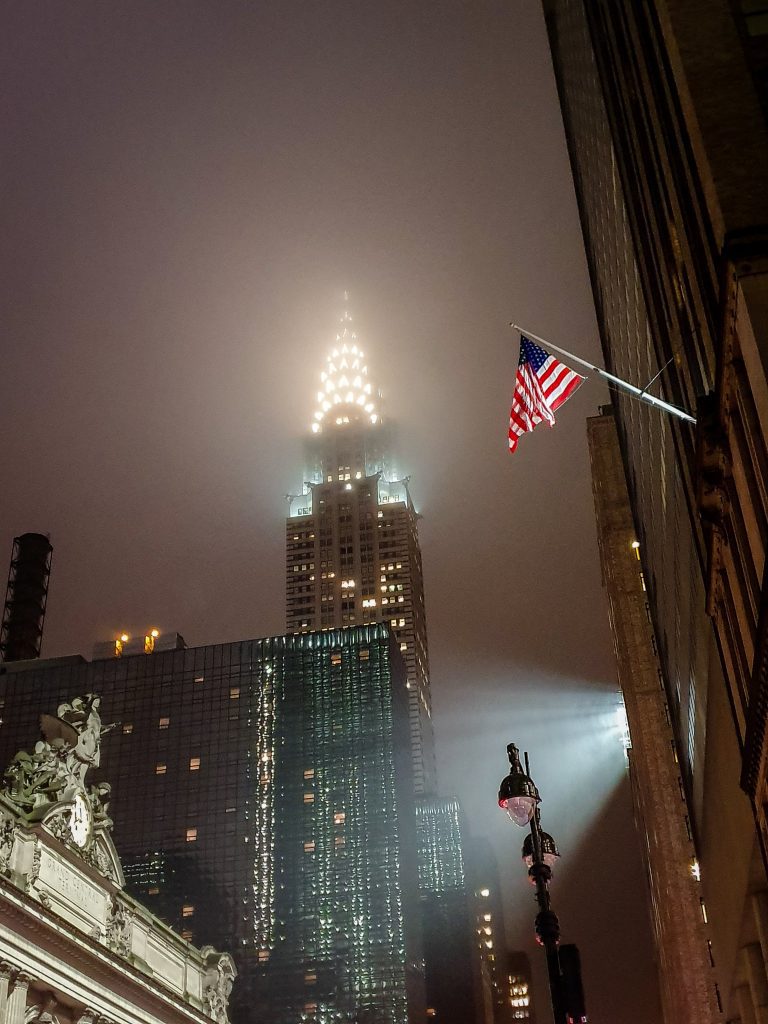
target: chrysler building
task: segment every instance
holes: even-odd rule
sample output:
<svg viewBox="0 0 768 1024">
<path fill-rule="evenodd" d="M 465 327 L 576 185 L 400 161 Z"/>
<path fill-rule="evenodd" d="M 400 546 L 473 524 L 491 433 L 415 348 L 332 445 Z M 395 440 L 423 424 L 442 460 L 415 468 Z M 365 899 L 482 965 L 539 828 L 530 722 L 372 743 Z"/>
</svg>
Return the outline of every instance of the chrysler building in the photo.
<svg viewBox="0 0 768 1024">
<path fill-rule="evenodd" d="M 398 476 L 393 460 L 388 425 L 382 419 L 380 393 L 370 380 L 366 358 L 355 332 L 349 312 L 343 312 L 334 344 L 321 373 L 314 416 L 306 443 L 306 464 L 302 494 L 290 495 L 286 537 L 287 629 L 297 633 L 379 622 L 388 625 L 406 662 L 415 793 L 433 793 L 436 781 L 422 565 L 418 536 L 418 516 L 409 493 L 409 478 Z"/>
</svg>

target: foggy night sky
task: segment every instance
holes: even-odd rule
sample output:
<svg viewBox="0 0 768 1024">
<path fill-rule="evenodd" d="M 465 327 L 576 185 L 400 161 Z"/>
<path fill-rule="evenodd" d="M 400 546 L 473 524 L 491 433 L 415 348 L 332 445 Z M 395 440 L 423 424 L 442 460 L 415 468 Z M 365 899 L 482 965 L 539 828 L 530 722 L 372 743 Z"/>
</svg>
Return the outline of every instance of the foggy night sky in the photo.
<svg viewBox="0 0 768 1024">
<path fill-rule="evenodd" d="M 507 415 L 518 353 L 509 319 L 599 361 L 593 310 L 542 15 L 536 0 L 412 2 L 135 0 L 38 2 L 6 4 L 3 40 L 2 292 L 0 573 L 5 573 L 13 536 L 28 531 L 50 533 L 55 552 L 43 654 L 90 653 L 94 641 L 153 626 L 181 632 L 190 646 L 284 632 L 284 495 L 302 486 L 301 442 L 311 420 L 319 372 L 333 341 L 344 290 L 387 417 L 398 424 L 400 464 L 420 510 L 436 731 L 442 791 L 460 795 L 475 833 L 491 835 L 505 884 L 510 947 L 527 949 L 540 975 L 543 955 L 532 941 L 535 906 L 518 853 L 523 837 L 495 806 L 510 739 L 528 751 L 543 800 L 542 819 L 563 853 L 552 891 L 565 939 L 581 946 L 589 1017 L 597 1024 L 655 1024 L 659 1020 L 645 893 L 623 754 L 614 722 L 616 679 L 597 555 L 585 423 L 608 393 L 590 381 L 558 414 L 558 426 L 523 437 L 514 457 L 506 452 Z"/>
</svg>

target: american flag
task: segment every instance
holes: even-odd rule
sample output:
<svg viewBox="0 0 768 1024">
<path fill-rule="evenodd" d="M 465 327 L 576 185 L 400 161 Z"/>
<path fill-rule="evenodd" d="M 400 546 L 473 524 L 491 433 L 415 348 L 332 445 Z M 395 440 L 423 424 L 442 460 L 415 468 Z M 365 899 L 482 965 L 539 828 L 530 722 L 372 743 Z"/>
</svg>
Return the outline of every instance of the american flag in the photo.
<svg viewBox="0 0 768 1024">
<path fill-rule="evenodd" d="M 521 335 L 520 356 L 510 414 L 509 435 L 509 448 L 512 453 L 516 449 L 519 437 L 524 433 L 532 430 L 541 422 L 545 420 L 552 426 L 555 422 L 554 412 L 570 397 L 585 379 L 526 337 Z"/>
</svg>

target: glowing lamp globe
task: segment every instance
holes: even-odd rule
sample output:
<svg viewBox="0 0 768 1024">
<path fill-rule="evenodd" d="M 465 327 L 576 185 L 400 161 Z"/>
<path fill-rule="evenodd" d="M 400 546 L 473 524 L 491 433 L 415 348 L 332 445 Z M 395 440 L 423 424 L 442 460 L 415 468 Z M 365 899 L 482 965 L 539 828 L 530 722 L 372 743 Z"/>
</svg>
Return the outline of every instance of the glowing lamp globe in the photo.
<svg viewBox="0 0 768 1024">
<path fill-rule="evenodd" d="M 534 783 L 524 771 L 520 763 L 518 748 L 513 744 L 509 744 L 507 749 L 511 768 L 510 774 L 503 780 L 500 786 L 498 800 L 499 804 L 507 813 L 512 821 L 520 827 L 524 827 L 529 823 L 540 800 L 538 792 Z"/>
<path fill-rule="evenodd" d="M 530 821 L 533 815 L 535 809 L 536 803 L 534 798 L 527 796 L 515 796 L 499 799 L 499 804 L 507 813 L 512 821 L 520 827 L 525 827 Z"/>
</svg>

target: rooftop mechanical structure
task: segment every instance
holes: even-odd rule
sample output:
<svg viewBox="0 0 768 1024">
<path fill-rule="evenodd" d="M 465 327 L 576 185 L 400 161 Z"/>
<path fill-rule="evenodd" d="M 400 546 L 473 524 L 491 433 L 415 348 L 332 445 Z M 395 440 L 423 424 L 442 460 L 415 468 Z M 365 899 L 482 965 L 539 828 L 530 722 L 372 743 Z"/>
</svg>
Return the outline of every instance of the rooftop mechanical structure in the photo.
<svg viewBox="0 0 768 1024">
<path fill-rule="evenodd" d="M 52 554 L 49 536 L 35 533 L 26 533 L 14 539 L 0 635 L 0 655 L 5 662 L 33 659 L 40 657 L 44 621 L 48 594 Z"/>
</svg>

